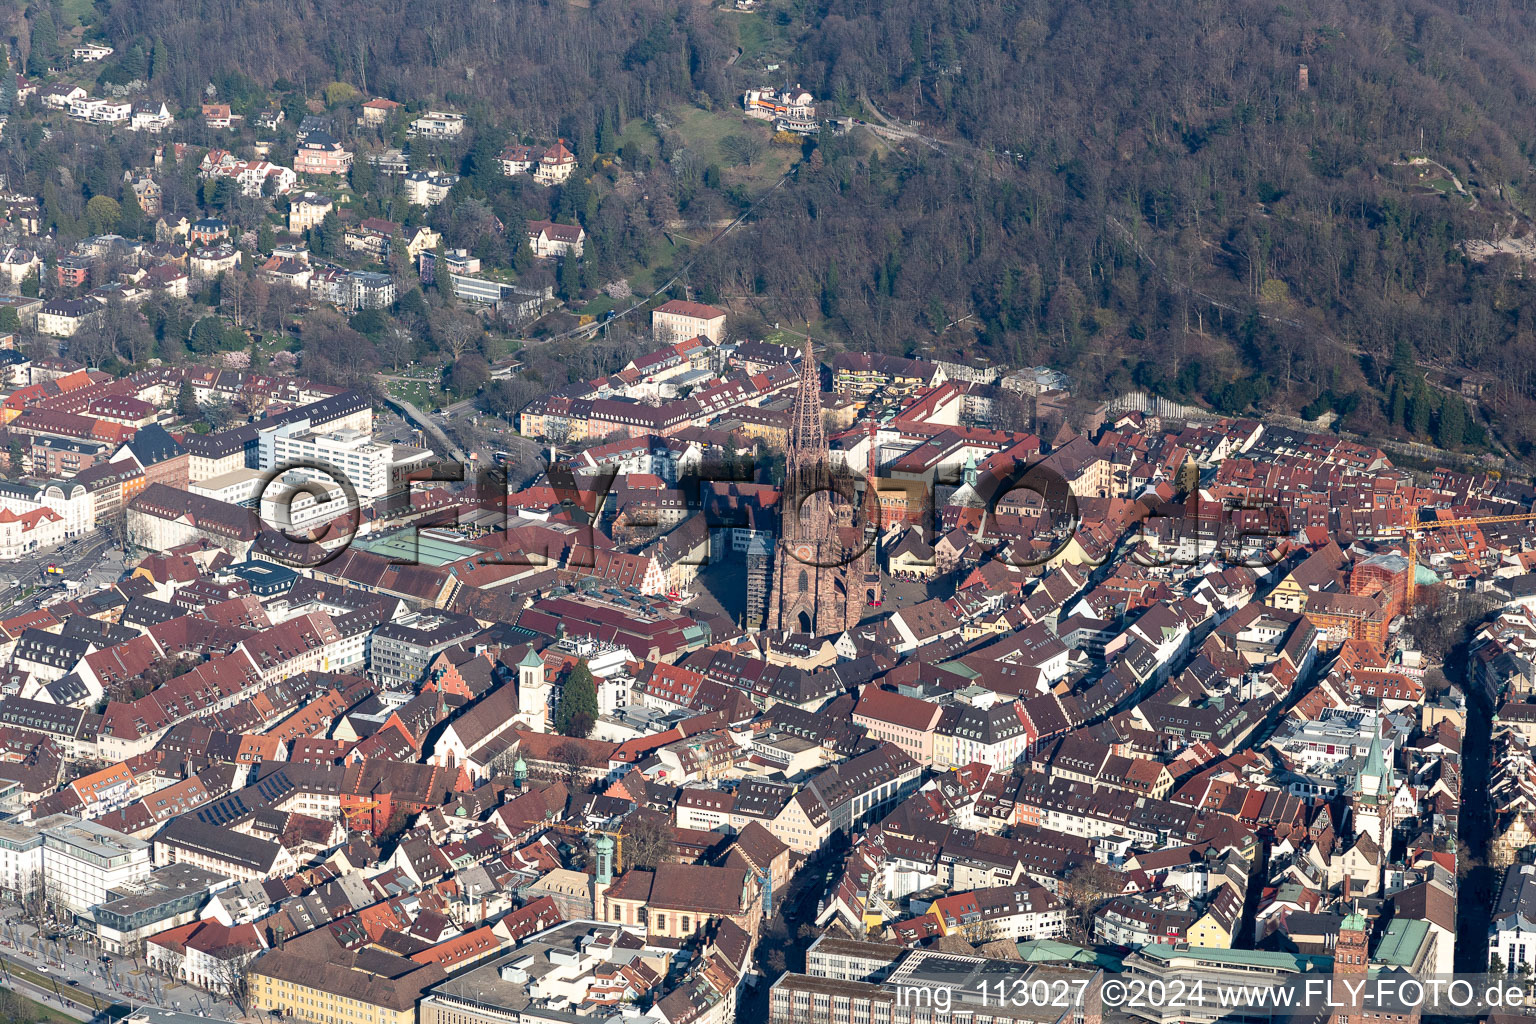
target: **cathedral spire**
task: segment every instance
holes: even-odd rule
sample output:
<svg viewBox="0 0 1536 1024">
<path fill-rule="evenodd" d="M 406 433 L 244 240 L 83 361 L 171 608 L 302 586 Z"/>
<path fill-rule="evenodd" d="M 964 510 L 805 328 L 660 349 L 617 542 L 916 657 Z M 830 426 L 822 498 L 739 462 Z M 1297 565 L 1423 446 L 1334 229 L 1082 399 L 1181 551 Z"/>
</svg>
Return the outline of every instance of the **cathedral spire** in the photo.
<svg viewBox="0 0 1536 1024">
<path fill-rule="evenodd" d="M 807 337 L 803 352 L 793 418 L 789 434 L 786 464 L 786 495 L 792 493 L 799 500 L 825 488 L 828 474 L 829 448 L 823 424 L 820 397 L 820 374 L 811 339 Z"/>
<path fill-rule="evenodd" d="M 863 518 L 862 526 L 865 532 L 879 532 L 882 526 L 877 483 L 879 442 L 877 437 L 878 429 L 878 421 L 871 417 L 868 428 L 868 445 L 866 475 L 862 514 Z"/>
<path fill-rule="evenodd" d="M 786 455 L 784 484 L 780 502 L 781 542 L 776 552 L 768 627 L 821 636 L 842 631 L 858 623 L 862 606 L 850 584 L 850 562 L 859 560 L 857 550 L 845 547 L 834 518 L 839 512 L 852 513 L 851 503 L 838 505 L 833 502 L 829 444 L 822 419 L 819 367 L 811 339 L 806 338 Z"/>
</svg>

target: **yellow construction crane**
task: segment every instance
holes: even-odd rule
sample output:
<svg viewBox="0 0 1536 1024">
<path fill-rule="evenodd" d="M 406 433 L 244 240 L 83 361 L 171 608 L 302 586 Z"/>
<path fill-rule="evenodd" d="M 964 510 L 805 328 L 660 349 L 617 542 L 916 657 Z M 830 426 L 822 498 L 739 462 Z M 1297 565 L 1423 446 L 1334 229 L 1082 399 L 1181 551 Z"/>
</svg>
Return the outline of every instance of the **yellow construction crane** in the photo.
<svg viewBox="0 0 1536 1024">
<path fill-rule="evenodd" d="M 353 828 L 353 819 L 360 815 L 369 814 L 380 806 L 380 801 L 375 799 L 347 806 L 340 808 L 348 828 Z"/>
<path fill-rule="evenodd" d="M 1408 575 L 1405 592 L 1405 611 L 1411 610 L 1416 600 L 1416 570 L 1418 562 L 1418 552 L 1421 534 L 1433 530 L 1471 526 L 1478 526 L 1517 522 L 1526 522 L 1536 520 L 1536 511 L 1517 514 L 1473 517 L 1449 520 L 1435 520 L 1416 523 L 1405 527 L 1408 544 Z"/>
<path fill-rule="evenodd" d="M 606 836 L 614 840 L 614 872 L 615 876 L 622 872 L 622 846 L 625 835 L 622 831 L 611 831 L 581 826 L 570 822 L 550 822 L 548 827 L 570 836 L 583 837 L 594 835 Z"/>
</svg>

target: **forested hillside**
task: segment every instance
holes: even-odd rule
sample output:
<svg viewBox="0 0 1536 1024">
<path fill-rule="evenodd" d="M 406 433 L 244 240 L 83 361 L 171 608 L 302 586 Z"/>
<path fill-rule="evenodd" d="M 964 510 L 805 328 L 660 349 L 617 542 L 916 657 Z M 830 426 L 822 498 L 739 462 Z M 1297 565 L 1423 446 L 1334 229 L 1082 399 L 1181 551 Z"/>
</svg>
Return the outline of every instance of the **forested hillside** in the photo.
<svg viewBox="0 0 1536 1024">
<path fill-rule="evenodd" d="M 695 292 L 770 321 L 804 321 L 847 344 L 901 351 L 968 351 L 1011 363 L 1046 361 L 1068 368 L 1089 393 L 1141 387 L 1229 411 L 1335 409 L 1345 427 L 1457 443 L 1476 441 L 1482 417 L 1514 451 L 1536 447 L 1536 285 L 1514 256 L 1472 262 L 1457 243 L 1529 233 L 1530 149 L 1536 137 L 1536 12 L 1526 5 L 1387 0 L 1372 3 L 1175 0 L 762 0 L 750 16 L 696 2 L 592 0 L 591 5 L 520 0 L 98 0 L 101 28 L 120 53 L 137 54 L 151 86 L 193 104 L 212 82 L 225 99 L 258 86 L 312 98 L 337 81 L 369 94 L 452 103 L 484 131 L 464 170 L 511 136 L 565 134 L 583 159 L 621 151 L 628 124 L 690 106 L 729 109 L 760 75 L 731 55 L 768 34 L 782 44 L 784 74 L 824 98 L 823 112 L 909 120 L 938 143 L 892 146 L 859 132 L 808 142 L 786 185 L 756 208 L 748 225 L 701 253 L 688 278 Z M 595 202 L 566 204 L 583 221 L 607 218 L 628 247 L 599 241 L 598 272 L 617 271 L 673 216 L 706 228 L 744 209 L 764 189 L 699 171 L 661 123 L 638 197 L 623 211 Z M 1467 420 L 1453 390 L 1464 367 L 1496 379 Z M 471 174 L 440 217 L 484 191 L 493 209 L 502 201 Z M 50 9 L 34 1 L 17 38 Z"/>
</svg>

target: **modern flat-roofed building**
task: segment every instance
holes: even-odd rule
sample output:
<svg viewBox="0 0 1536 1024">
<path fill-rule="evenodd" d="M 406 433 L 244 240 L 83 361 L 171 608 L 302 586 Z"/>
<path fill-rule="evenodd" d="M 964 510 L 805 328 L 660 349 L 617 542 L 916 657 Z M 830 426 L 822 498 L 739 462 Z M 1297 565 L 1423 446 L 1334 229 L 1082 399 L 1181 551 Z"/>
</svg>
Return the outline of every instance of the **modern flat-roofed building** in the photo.
<svg viewBox="0 0 1536 1024">
<path fill-rule="evenodd" d="M 24 823 L 0 822 L 0 891 L 15 900 L 33 891 L 41 882 L 43 851 L 43 837 L 34 825 Z"/>
<path fill-rule="evenodd" d="M 611 976 L 629 965 L 641 970 L 630 983 L 665 977 L 669 956 L 657 948 L 647 948 L 642 931 L 588 920 L 567 921 L 528 938 L 516 947 L 467 972 L 442 982 L 425 993 L 420 1006 L 420 1024 L 496 1024 L 574 1021 L 583 1019 L 555 1007 L 578 1005 L 606 985 L 599 975 Z"/>
<path fill-rule="evenodd" d="M 956 1016 L 987 1017 L 996 1024 L 1097 1024 L 1102 1015 L 1091 1011 L 1102 972 L 1082 968 L 993 959 L 923 949 L 906 951 L 892 964 L 879 952 L 858 961 L 871 965 L 874 974 L 852 978 L 838 967 L 840 955 L 807 960 L 808 973 L 831 967 L 826 974 L 782 974 L 769 989 L 768 1024 L 809 1024 L 816 1021 L 879 1021 L 888 1024 L 917 1024 L 934 1018 L 937 998 L 944 999 Z M 998 991 L 1041 992 L 1042 999 L 999 999 L 989 994 Z M 1058 992 L 1064 995 L 1053 999 L 1049 994 Z"/>
<path fill-rule="evenodd" d="M 83 912 L 107 901 L 109 893 L 146 878 L 151 870 L 151 849 L 148 843 L 122 834 L 104 826 L 61 813 L 33 823 L 43 838 L 43 878 L 50 901 L 60 909 L 75 913 Z"/>
<path fill-rule="evenodd" d="M 439 652 L 476 634 L 480 628 L 477 621 L 469 617 L 437 612 L 424 612 L 379 627 L 372 639 L 370 674 L 387 688 L 404 688 L 421 677 Z"/>
<path fill-rule="evenodd" d="M 188 923 L 196 918 L 212 893 L 233 884 L 233 880 L 222 874 L 188 864 L 171 864 L 156 869 L 139 881 L 109 891 L 107 901 L 95 907 L 91 913 L 102 948 L 109 953 L 134 955 L 144 940 L 164 930 Z"/>
<path fill-rule="evenodd" d="M 300 421 L 263 434 L 260 443 L 260 466 L 262 470 L 286 469 L 285 476 L 291 480 L 315 479 L 325 483 L 328 475 L 333 481 L 337 472 L 344 475 L 361 501 L 370 502 L 400 489 L 402 465 L 423 464 L 430 459 L 430 452 L 412 448 L 402 450 L 393 445 L 374 441 L 369 433 L 359 430 L 344 429 L 321 433 L 311 430 L 307 422 Z"/>
<path fill-rule="evenodd" d="M 410 133 L 424 137 L 443 138 L 456 137 L 462 134 L 464 129 L 464 118 L 461 114 L 439 111 L 431 111 L 411 121 Z"/>
</svg>

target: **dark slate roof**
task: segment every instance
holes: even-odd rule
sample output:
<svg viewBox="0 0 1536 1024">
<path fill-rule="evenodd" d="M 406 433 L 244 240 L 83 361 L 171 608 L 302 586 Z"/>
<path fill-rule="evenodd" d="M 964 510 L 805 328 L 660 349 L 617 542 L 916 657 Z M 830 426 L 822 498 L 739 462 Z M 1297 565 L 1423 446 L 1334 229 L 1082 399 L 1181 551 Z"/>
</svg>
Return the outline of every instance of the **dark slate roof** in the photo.
<svg viewBox="0 0 1536 1024">
<path fill-rule="evenodd" d="M 162 427 L 157 424 L 151 424 L 139 429 L 131 440 L 127 442 L 127 446 L 141 465 L 147 467 L 164 462 L 183 454 L 187 451 Z"/>
</svg>

